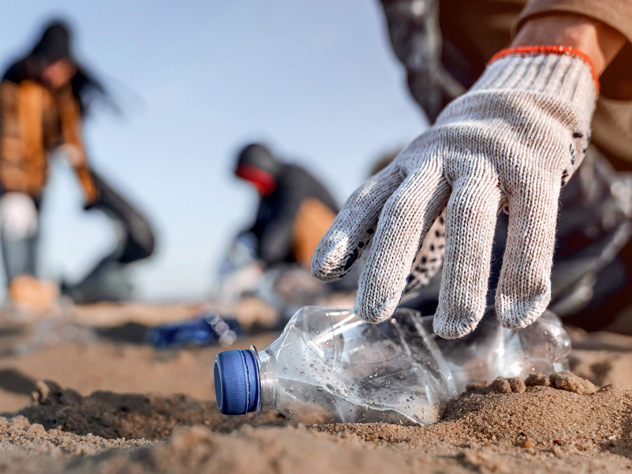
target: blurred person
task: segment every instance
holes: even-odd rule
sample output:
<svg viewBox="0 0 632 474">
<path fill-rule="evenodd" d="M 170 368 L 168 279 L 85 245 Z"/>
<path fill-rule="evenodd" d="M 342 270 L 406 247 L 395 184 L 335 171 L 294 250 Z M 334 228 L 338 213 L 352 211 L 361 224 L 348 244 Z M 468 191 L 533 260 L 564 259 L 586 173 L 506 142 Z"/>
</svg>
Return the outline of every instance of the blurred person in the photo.
<svg viewBox="0 0 632 474">
<path fill-rule="evenodd" d="M 153 233 L 145 218 L 113 189 L 104 179 L 89 166 L 81 134 L 82 123 L 94 98 L 110 99 L 102 84 L 77 61 L 73 54 L 71 30 L 64 21 L 53 21 L 45 27 L 40 39 L 26 56 L 10 65 L 4 74 L 0 86 L 0 201 L 2 250 L 9 295 L 14 304 L 39 309 L 47 308 L 57 294 L 56 285 L 37 279 L 37 254 L 42 196 L 48 179 L 49 155 L 56 150 L 63 151 L 73 168 L 83 192 L 85 209 L 100 209 L 112 218 L 121 231 L 116 249 L 106 257 L 78 284 L 65 286 L 65 290 L 78 301 L 92 300 L 96 298 L 118 299 L 129 295 L 129 286 L 111 277 L 120 266 L 147 257 L 153 253 L 154 243 Z"/>
<path fill-rule="evenodd" d="M 632 6 L 631 2 L 578 0 L 381 0 L 393 49 L 406 70 L 408 87 L 432 126 L 351 196 L 315 252 L 311 273 L 326 282 L 342 277 L 371 243 L 360 282 L 354 310 L 361 319 L 378 322 L 390 317 L 405 293 L 406 304 L 434 314 L 434 331 L 444 338 L 459 338 L 474 330 L 487 305 L 494 304 L 504 327 L 521 329 L 536 320 L 548 305 L 586 329 L 598 329 L 609 324 L 617 314 L 632 313 L 629 289 L 632 271 L 631 220 L 632 200 L 630 175 L 620 173 L 632 170 L 632 68 Z"/>
<path fill-rule="evenodd" d="M 263 303 L 268 311 L 255 311 L 251 303 L 247 312 L 264 314 L 266 321 L 260 323 L 269 326 L 278 323 L 302 306 L 312 304 L 319 298 L 333 292 L 348 291 L 355 288 L 355 282 L 350 285 L 345 281 L 337 285 L 323 285 L 309 275 L 309 266 L 314 249 L 332 222 L 338 209 L 337 204 L 325 186 L 304 168 L 278 159 L 264 144 L 252 143 L 243 147 L 237 155 L 234 174 L 254 188 L 260 196 L 254 223 L 238 234 L 220 268 L 220 280 L 215 292 L 215 301 L 223 305 L 222 311 L 228 314 L 243 312 L 239 309 L 248 301 Z"/>
<path fill-rule="evenodd" d="M 336 202 L 323 184 L 306 170 L 298 165 L 283 162 L 275 157 L 265 145 L 253 143 L 246 146 L 239 152 L 235 169 L 235 176 L 245 181 L 256 189 L 260 197 L 254 225 L 242 233 L 254 237 L 254 255 L 264 268 L 281 263 L 297 263 L 308 269 L 314 249 L 333 221 L 338 209 Z"/>
</svg>

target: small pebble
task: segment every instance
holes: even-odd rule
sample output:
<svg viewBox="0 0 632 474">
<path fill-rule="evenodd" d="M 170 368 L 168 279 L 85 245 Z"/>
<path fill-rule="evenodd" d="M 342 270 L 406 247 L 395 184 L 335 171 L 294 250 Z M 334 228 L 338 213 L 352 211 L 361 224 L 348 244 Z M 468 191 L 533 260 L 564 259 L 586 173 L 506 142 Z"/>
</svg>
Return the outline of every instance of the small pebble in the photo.
<svg viewBox="0 0 632 474">
<path fill-rule="evenodd" d="M 563 372 L 552 374 L 550 378 L 551 382 L 555 388 L 572 392 L 582 395 L 593 394 L 595 393 L 597 389 L 593 383 L 576 375 L 569 371 L 563 371 Z"/>
</svg>

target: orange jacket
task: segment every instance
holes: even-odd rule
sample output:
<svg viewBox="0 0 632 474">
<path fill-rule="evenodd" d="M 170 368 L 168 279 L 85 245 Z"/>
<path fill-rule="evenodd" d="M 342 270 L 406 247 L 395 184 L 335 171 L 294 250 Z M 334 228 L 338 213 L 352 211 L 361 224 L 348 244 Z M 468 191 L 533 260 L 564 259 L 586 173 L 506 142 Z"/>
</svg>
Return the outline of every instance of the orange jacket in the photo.
<svg viewBox="0 0 632 474">
<path fill-rule="evenodd" d="M 97 193 L 87 162 L 81 135 L 81 115 L 78 102 L 72 93 L 70 85 L 58 91 L 53 92 L 33 80 L 24 80 L 17 83 L 6 80 L 0 83 L 0 185 L 3 192 L 13 191 L 26 193 L 33 196 L 41 194 L 48 178 L 48 155 L 51 149 L 57 146 L 63 146 L 84 192 L 87 204 L 94 203 Z"/>
</svg>

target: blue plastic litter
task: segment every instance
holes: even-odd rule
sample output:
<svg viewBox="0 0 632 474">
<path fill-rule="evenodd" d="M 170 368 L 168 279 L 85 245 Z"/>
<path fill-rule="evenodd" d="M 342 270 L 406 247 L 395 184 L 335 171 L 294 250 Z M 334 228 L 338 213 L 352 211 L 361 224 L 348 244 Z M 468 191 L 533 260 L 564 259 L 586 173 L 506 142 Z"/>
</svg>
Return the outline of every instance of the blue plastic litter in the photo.
<svg viewBox="0 0 632 474">
<path fill-rule="evenodd" d="M 153 328 L 148 333 L 147 340 L 158 349 L 175 348 L 190 345 L 205 346 L 219 344 L 225 347 L 229 346 L 242 337 L 243 332 L 238 321 L 230 318 L 221 318 L 218 314 L 211 313 L 203 316 L 182 322 L 169 324 Z"/>
</svg>

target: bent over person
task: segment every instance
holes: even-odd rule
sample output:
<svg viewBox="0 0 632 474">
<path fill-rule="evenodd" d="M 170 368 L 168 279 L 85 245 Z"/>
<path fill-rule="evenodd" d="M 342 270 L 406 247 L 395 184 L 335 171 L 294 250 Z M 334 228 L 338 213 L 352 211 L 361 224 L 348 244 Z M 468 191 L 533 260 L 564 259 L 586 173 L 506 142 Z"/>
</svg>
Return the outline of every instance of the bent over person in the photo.
<svg viewBox="0 0 632 474">
<path fill-rule="evenodd" d="M 81 124 L 93 96 L 106 96 L 103 86 L 77 62 L 72 54 L 70 29 L 64 22 L 52 22 L 44 31 L 39 41 L 28 55 L 10 66 L 2 78 L 0 89 L 0 210 L 2 217 L 2 250 L 10 296 L 16 302 L 23 301 L 36 306 L 46 303 L 52 296 L 50 285 L 37 280 L 37 243 L 39 232 L 39 213 L 43 192 L 48 179 L 49 153 L 61 147 L 74 169 L 84 196 L 86 208 L 99 208 L 109 211 L 115 220 L 120 221 L 123 229 L 130 229 L 117 247 L 115 260 L 120 256 L 132 261 L 150 255 L 153 251 L 153 233 L 144 218 L 127 203 L 120 204 L 120 197 L 89 167 L 81 135 Z"/>
<path fill-rule="evenodd" d="M 575 297 L 565 300 L 576 311 L 588 307 L 595 293 L 630 280 L 628 275 L 611 276 L 610 285 L 587 284 L 610 268 L 617 251 L 631 269 L 629 237 L 631 202 L 629 180 L 612 170 L 632 170 L 632 67 L 632 3 L 613 0 L 539 0 L 523 1 L 491 0 L 382 0 L 394 49 L 405 66 L 410 91 L 433 124 L 397 156 L 392 163 L 352 194 L 318 247 L 312 263 L 312 274 L 324 280 L 334 280 L 345 274 L 365 248 L 369 248 L 354 309 L 361 319 L 378 322 L 391 316 L 407 290 L 425 285 L 442 266 L 441 282 L 434 311 L 434 332 L 445 338 L 461 338 L 475 329 L 488 304 L 494 303 L 497 316 L 506 328 L 522 328 L 537 320 L 553 299 L 572 291 Z M 631 302 L 627 294 L 627 301 L 611 301 L 614 309 Z M 562 206 L 556 251 L 556 233 L 561 196 Z"/>
<path fill-rule="evenodd" d="M 333 198 L 323 185 L 307 171 L 298 165 L 280 162 L 263 144 L 254 143 L 246 146 L 238 153 L 235 175 L 257 188 L 260 198 L 255 222 L 246 232 L 255 237 L 255 257 L 265 266 L 281 263 L 298 263 L 309 269 L 313 253 L 319 241 L 333 221 L 338 208 Z"/>
</svg>

